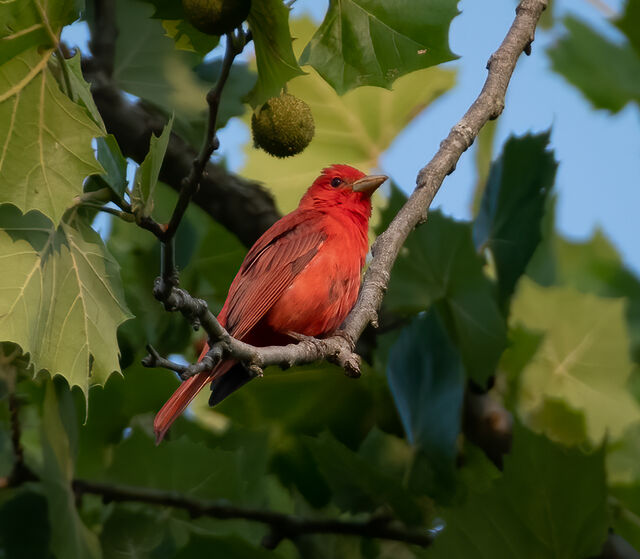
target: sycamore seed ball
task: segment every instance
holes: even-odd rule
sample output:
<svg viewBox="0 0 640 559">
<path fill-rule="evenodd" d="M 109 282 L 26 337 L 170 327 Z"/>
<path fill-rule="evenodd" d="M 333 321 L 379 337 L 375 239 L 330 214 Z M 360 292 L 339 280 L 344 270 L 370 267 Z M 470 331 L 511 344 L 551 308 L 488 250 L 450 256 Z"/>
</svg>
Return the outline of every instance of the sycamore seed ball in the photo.
<svg viewBox="0 0 640 559">
<path fill-rule="evenodd" d="M 222 35 L 230 32 L 234 29 L 240 26 L 243 21 L 247 19 L 251 5 L 251 0 L 182 0 L 182 6 L 187 20 L 195 27 L 202 32 L 213 35 Z"/>
<path fill-rule="evenodd" d="M 302 100 L 290 94 L 284 94 L 278 97 L 274 97 L 266 101 L 252 116 L 252 128 L 254 143 L 268 153 L 274 156 L 283 158 L 297 154 L 303 151 L 313 138 L 315 129 L 314 122 L 309 106 Z"/>
</svg>

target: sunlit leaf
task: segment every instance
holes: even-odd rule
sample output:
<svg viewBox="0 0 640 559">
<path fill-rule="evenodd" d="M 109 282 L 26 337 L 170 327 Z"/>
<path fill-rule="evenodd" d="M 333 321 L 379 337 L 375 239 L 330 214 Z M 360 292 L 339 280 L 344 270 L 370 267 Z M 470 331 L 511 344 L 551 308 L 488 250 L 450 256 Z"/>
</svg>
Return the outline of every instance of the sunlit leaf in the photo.
<svg viewBox="0 0 640 559">
<path fill-rule="evenodd" d="M 553 439 L 563 441 L 563 433 L 558 408 L 552 416 L 544 410 L 547 401 L 561 399 L 571 408 L 584 414 L 587 438 L 597 444 L 606 434 L 613 439 L 620 437 L 627 426 L 640 419 L 640 410 L 626 386 L 632 366 L 629 356 L 629 338 L 624 317 L 624 300 L 600 298 L 590 294 L 582 294 L 570 288 L 554 287 L 544 288 L 527 279 L 522 279 L 513 302 L 511 322 L 543 335 L 542 341 L 531 361 L 526 364 L 519 380 L 519 394 L 518 411 L 523 420 Z"/>
<path fill-rule="evenodd" d="M 331 0 L 324 20 L 302 54 L 300 64 L 310 64 L 340 95 L 356 87 L 366 85 L 390 88 L 396 79 L 410 72 L 439 64 L 457 58 L 449 49 L 448 40 L 450 22 L 458 13 L 457 6 L 458 0 L 407 0 L 403 2 L 387 2 L 380 0 Z"/>
<path fill-rule="evenodd" d="M 0 67 L 0 183 L 4 184 L 0 192 L 0 203 L 12 203 L 25 212 L 36 208 L 57 224 L 75 196 L 81 194 L 83 179 L 88 175 L 101 172 L 102 168 L 95 159 L 91 145 L 92 138 L 103 135 L 102 131 L 82 108 L 63 94 L 51 72 L 46 68 L 51 51 L 40 52 L 34 47 L 11 60 Z"/>
<path fill-rule="evenodd" d="M 79 386 L 86 395 L 89 384 L 103 384 L 112 372 L 119 371 L 116 331 L 118 326 L 130 316 L 124 303 L 117 264 L 107 252 L 98 235 L 78 217 L 55 228 L 48 219 L 34 212 L 22 216 L 13 206 L 0 206 L 0 221 L 3 225 L 0 235 L 0 255 L 6 268 L 0 279 L 0 287 L 5 295 L 0 301 L 0 339 L 17 343 L 29 355 L 36 372 L 44 368 L 52 375 L 63 375 L 71 386 Z"/>
</svg>

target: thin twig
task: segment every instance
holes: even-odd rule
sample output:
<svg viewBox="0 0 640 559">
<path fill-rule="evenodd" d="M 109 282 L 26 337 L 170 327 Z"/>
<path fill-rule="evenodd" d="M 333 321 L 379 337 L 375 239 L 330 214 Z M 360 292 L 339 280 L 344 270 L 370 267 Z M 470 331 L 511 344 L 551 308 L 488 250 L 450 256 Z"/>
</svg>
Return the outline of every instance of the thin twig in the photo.
<svg viewBox="0 0 640 559">
<path fill-rule="evenodd" d="M 73 481 L 73 490 L 79 495 L 88 493 L 102 496 L 105 501 L 128 502 L 139 502 L 185 510 L 193 517 L 206 516 L 219 519 L 242 519 L 264 524 L 270 526 L 270 531 L 262 542 L 264 546 L 273 549 L 284 539 L 293 539 L 306 534 L 337 534 L 358 536 L 404 542 L 424 547 L 430 546 L 434 539 L 434 533 L 430 530 L 413 530 L 392 522 L 388 516 L 373 516 L 363 520 L 321 519 L 299 517 L 271 511 L 234 506 L 225 502 L 208 501 L 191 498 L 179 493 L 138 487 L 131 487 L 78 479 Z"/>
</svg>

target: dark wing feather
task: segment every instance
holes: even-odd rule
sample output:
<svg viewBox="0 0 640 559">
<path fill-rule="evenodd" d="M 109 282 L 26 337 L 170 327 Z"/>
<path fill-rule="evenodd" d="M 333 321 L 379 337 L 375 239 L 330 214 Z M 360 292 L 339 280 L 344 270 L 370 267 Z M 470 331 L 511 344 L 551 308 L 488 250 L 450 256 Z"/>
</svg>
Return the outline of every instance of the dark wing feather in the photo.
<svg viewBox="0 0 640 559">
<path fill-rule="evenodd" d="M 281 219 L 264 234 L 250 250 L 232 284 L 222 312 L 228 330 L 236 338 L 243 339 L 263 317 L 315 255 L 326 238 L 326 234 L 321 226 L 321 214 L 308 211 L 295 211 Z"/>
</svg>

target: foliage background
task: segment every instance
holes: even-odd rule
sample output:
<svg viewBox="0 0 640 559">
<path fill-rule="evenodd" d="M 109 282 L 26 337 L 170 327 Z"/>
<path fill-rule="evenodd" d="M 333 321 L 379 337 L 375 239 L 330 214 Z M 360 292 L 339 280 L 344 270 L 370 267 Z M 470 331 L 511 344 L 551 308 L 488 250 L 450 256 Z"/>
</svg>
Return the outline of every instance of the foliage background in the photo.
<svg viewBox="0 0 640 559">
<path fill-rule="evenodd" d="M 90 140 L 106 134 L 81 75 L 79 56 L 69 62 L 69 85 L 54 58 L 36 48 L 48 40 L 37 32 L 0 48 L 0 131 L 1 158 L 0 257 L 5 262 L 0 303 L 2 398 L 17 397 L 26 463 L 39 479 L 0 491 L 0 555 L 11 557 L 197 557 L 213 551 L 223 557 L 588 557 L 600 554 L 610 529 L 640 549 L 640 381 L 640 283 L 602 232 L 577 243 L 554 231 L 557 185 L 558 150 L 549 145 L 552 130 L 511 137 L 509 126 L 483 132 L 462 176 L 473 166 L 473 205 L 447 181 L 444 189 L 474 208 L 463 221 L 436 211 L 409 239 L 395 267 L 384 306 L 382 331 L 362 349 L 367 363 L 364 376 L 356 382 L 325 363 L 286 371 L 271 371 L 211 411 L 203 393 L 161 446 L 153 446 L 152 415 L 179 383 L 172 373 L 140 367 L 146 343 L 193 360 L 196 338 L 179 318 L 166 314 L 153 299 L 150 289 L 158 264 L 157 240 L 132 224 L 115 218 L 95 225 L 95 210 L 72 204 L 85 176 L 101 171 Z M 288 211 L 322 166 L 339 159 L 365 169 L 388 168 L 395 138 L 409 127 L 422 136 L 442 137 L 415 124 L 418 114 L 432 115 L 454 89 L 455 70 L 469 64 L 464 57 L 454 65 L 410 72 L 386 89 L 360 86 L 340 96 L 308 66 L 274 77 L 258 67 L 264 91 L 281 79 L 313 107 L 318 137 L 301 157 L 277 162 L 246 144 L 241 174 L 266 182 L 281 209 Z M 121 1 L 114 79 L 123 90 L 174 117 L 174 130 L 197 144 L 202 133 L 203 96 L 216 69 L 216 53 L 194 71 L 203 54 L 178 50 L 165 31 L 205 52 L 213 44 L 177 23 L 160 24 L 149 4 Z M 186 495 L 303 516 L 358 518 L 385 513 L 404 525 L 438 534 L 432 548 L 334 535 L 307 536 L 268 552 L 259 546 L 266 529 L 254 523 L 196 518 L 168 507 L 107 503 L 90 494 L 77 501 L 69 482 L 77 478 L 177 491 Z M 551 10 L 544 23 L 557 40 L 533 52 L 599 110 L 636 116 L 639 98 L 638 1 L 629 0 L 615 43 L 611 43 L 613 23 L 598 22 L 599 35 Z M 177 237 L 182 285 L 218 309 L 246 248 L 233 236 L 193 206 Z M 490 397 L 514 415 L 513 447 L 498 468 L 472 440 L 462 422 L 470 397 L 467 384 L 491 387 Z M 420 164 L 405 158 L 395 184 L 378 203 L 374 235 L 392 218 L 428 151 L 420 141 L 411 141 L 421 149 Z M 83 184 L 87 192 L 100 180 L 121 193 L 136 164 L 126 163 L 111 140 L 99 140 L 97 154 L 106 174 Z M 255 64 L 250 60 L 235 67 L 222 116 L 248 119 L 250 108 L 237 100 L 251 90 L 255 102 Z M 176 194 L 144 173 L 139 178 L 145 202 L 161 220 L 170 211 Z M 0 408 L 0 476 L 9 476 L 13 465 L 9 406 Z M 300 56 L 315 28 L 310 20 L 292 20 L 294 56 Z M 76 17 L 51 3 L 46 11 L 54 33 Z M 457 105 L 458 116 L 480 88 L 457 86 L 468 101 Z M 631 206 L 610 195 L 622 223 Z M 476 28 L 495 48 L 503 35 Z M 152 148 L 147 171 L 162 151 L 162 138 Z M 220 137 L 234 147 L 233 131 Z M 455 1 L 434 2 L 450 11 Z M 88 225 L 92 223 L 103 232 L 103 241 Z"/>
</svg>

